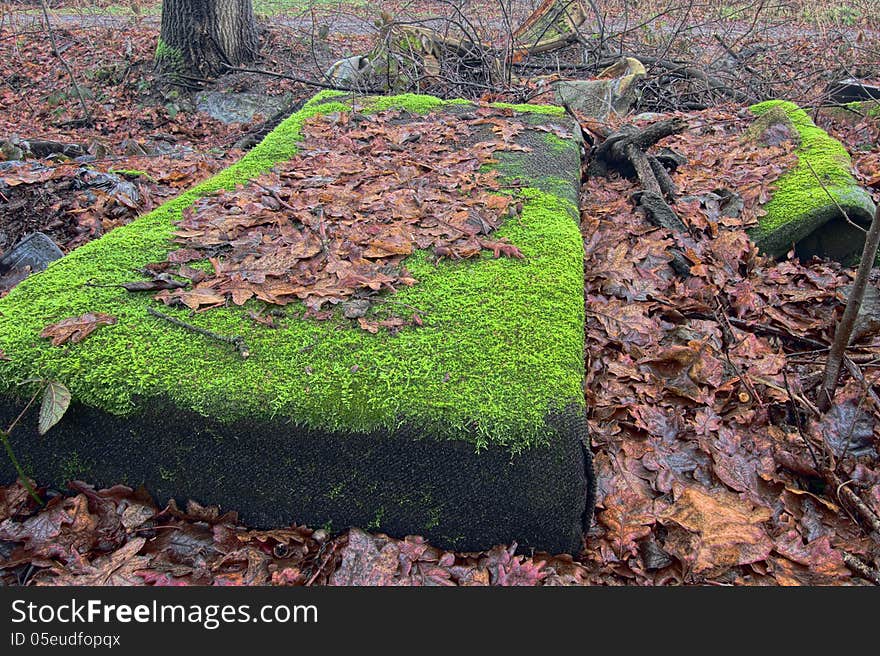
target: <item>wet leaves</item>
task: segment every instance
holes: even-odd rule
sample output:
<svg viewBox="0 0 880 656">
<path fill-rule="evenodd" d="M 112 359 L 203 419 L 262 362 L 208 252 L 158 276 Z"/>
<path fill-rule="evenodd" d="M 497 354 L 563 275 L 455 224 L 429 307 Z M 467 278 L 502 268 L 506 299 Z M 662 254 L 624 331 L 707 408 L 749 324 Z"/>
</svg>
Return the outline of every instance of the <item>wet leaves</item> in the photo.
<svg viewBox="0 0 880 656">
<path fill-rule="evenodd" d="M 431 250 L 436 258 L 465 259 L 491 253 L 492 257 L 523 258 L 523 254 L 513 245 L 490 237 L 512 209 L 511 196 L 502 194 L 497 172 L 486 170 L 497 152 L 514 148 L 514 137 L 525 128 L 509 111 L 480 106 L 469 121 L 446 112 L 416 118 L 394 110 L 367 116 L 343 114 L 314 118 L 305 125 L 303 148 L 297 156 L 242 188 L 203 199 L 184 213 L 175 233 L 180 247 L 169 254 L 164 267 L 209 258 L 215 271 L 189 289 L 164 290 L 156 297 L 168 304 L 181 304 L 198 311 L 230 302 L 240 306 L 255 298 L 278 306 L 301 300 L 316 318 L 326 307 L 344 303 L 345 313 L 369 333 L 415 323 L 411 318 L 371 321 L 362 307 L 354 311 L 352 303 L 375 298 L 378 293 L 417 283 L 401 263 L 417 249 Z M 489 125 L 498 138 L 494 141 L 478 141 L 480 128 Z M 432 139 L 420 139 L 412 135 L 429 134 Z"/>
<path fill-rule="evenodd" d="M 41 585 L 398 585 L 402 586 L 557 585 L 585 582 L 586 570 L 569 556 L 553 557 L 546 554 L 516 555 L 516 544 L 479 553 L 455 553 L 438 549 L 417 536 L 396 539 L 355 529 L 331 538 L 324 532 L 296 526 L 254 531 L 240 525 L 233 514 L 221 515 L 217 509 L 188 502 L 186 512 L 171 504 L 161 511 L 143 490 L 136 491 L 120 485 L 101 491 L 76 480 L 69 485 L 75 497 L 54 497 L 39 512 L 20 483 L 0 489 L 0 538 L 12 547 L 11 556 L 0 563 L 0 580 L 8 581 L 37 569 L 28 582 Z"/>
<path fill-rule="evenodd" d="M 824 364 L 824 352 L 810 350 L 830 342 L 845 299 L 837 292 L 850 282 L 853 272 L 833 263 L 762 260 L 743 230 L 756 222 L 777 178 L 792 164 L 790 142 L 764 148 L 740 140 L 751 119 L 741 112 L 715 109 L 688 116 L 695 129 L 676 137 L 674 147 L 690 159 L 672 177 L 685 195 L 675 206 L 690 230 L 679 245 L 693 264 L 688 279 L 673 275 L 664 252 L 672 238 L 647 224 L 631 207 L 632 182 L 615 178 L 587 181 L 581 222 L 587 256 L 587 397 L 597 467 L 600 473 L 597 522 L 588 539 L 586 557 L 600 572 L 614 571 L 614 579 L 651 585 L 672 582 L 739 584 L 826 584 L 852 581 L 842 559 L 844 551 L 877 562 L 878 549 L 850 519 L 813 468 L 810 450 L 799 430 L 808 426 L 802 399 L 812 399 Z M 838 393 L 834 408 L 812 429 L 841 460 L 838 466 L 859 481 L 863 499 L 877 499 L 878 417 L 862 385 L 852 380 Z M 742 198 L 738 212 L 729 211 L 717 199 Z M 877 373 L 864 369 L 866 380 L 877 381 Z M 867 362 L 876 346 L 864 348 Z"/>
<path fill-rule="evenodd" d="M 75 344 L 83 341 L 99 327 L 103 325 L 113 325 L 117 321 L 115 317 L 102 313 L 93 313 L 89 312 L 77 317 L 73 317 L 45 327 L 39 336 L 43 338 L 52 339 L 52 346 L 60 346 L 68 343 Z"/>
<path fill-rule="evenodd" d="M 763 525 L 770 519 L 771 513 L 768 508 L 756 507 L 723 490 L 713 490 L 710 494 L 695 487 L 682 489 L 673 505 L 660 516 L 660 520 L 670 531 L 663 547 L 696 575 L 765 560 L 773 549 L 773 545 Z"/>
</svg>

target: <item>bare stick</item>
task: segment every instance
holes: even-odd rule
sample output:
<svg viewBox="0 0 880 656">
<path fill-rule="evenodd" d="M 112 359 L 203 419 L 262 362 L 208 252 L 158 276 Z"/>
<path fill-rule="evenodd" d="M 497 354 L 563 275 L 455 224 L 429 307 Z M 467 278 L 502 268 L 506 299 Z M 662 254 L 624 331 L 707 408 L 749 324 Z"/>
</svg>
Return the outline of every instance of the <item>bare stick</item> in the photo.
<svg viewBox="0 0 880 656">
<path fill-rule="evenodd" d="M 804 159 L 812 174 L 825 193 L 836 207 L 840 211 L 847 223 L 864 233 L 866 232 L 864 228 L 852 221 L 847 213 L 830 192 L 818 175 L 809 160 Z"/>
<path fill-rule="evenodd" d="M 880 535 L 880 519 L 872 509 L 865 504 L 857 494 L 847 487 L 846 483 L 842 482 L 836 474 L 830 469 L 824 467 L 820 469 L 820 473 L 827 484 L 835 489 L 835 495 L 840 502 L 844 503 L 854 509 L 862 520 L 870 527 L 872 531 Z"/>
<path fill-rule="evenodd" d="M 842 552 L 843 562 L 850 570 L 876 585 L 880 586 L 880 572 L 870 567 L 864 563 L 858 558 L 846 552 Z"/>
<path fill-rule="evenodd" d="M 151 308 L 147 308 L 147 312 L 156 317 L 164 320 L 172 324 L 215 340 L 227 343 L 232 344 L 244 359 L 249 358 L 250 352 L 242 336 L 231 336 L 221 335 L 200 327 L 193 325 L 171 316 L 160 312 Z"/>
<path fill-rule="evenodd" d="M 83 111 L 84 119 L 91 124 L 93 120 L 91 113 L 88 108 L 81 90 L 76 80 L 74 73 L 66 61 L 62 56 L 61 51 L 58 46 L 50 22 L 47 5 L 45 0 L 41 0 L 41 6 L 47 32 L 53 49 L 53 53 L 58 59 L 69 76 Z"/>
<path fill-rule="evenodd" d="M 835 331 L 835 336 L 829 354 L 826 366 L 824 380 L 817 399 L 817 405 L 820 411 L 825 412 L 830 408 L 846 349 L 849 343 L 854 325 L 861 307 L 863 296 L 880 242 L 880 206 L 878 206 L 867 234 L 856 278 L 849 296 L 843 316 Z"/>
</svg>

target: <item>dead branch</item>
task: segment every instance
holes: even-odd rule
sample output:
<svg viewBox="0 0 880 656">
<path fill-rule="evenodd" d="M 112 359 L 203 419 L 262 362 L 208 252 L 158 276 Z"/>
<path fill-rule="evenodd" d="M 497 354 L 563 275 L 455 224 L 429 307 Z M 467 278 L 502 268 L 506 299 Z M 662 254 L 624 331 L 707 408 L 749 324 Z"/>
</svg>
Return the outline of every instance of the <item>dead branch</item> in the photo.
<svg viewBox="0 0 880 656">
<path fill-rule="evenodd" d="M 880 571 L 870 567 L 864 563 L 858 558 L 846 552 L 842 552 L 842 556 L 844 563 L 850 570 L 876 585 L 880 586 Z"/>
<path fill-rule="evenodd" d="M 831 406 L 844 356 L 859 312 L 867 283 L 880 243 L 880 206 L 878 206 L 867 234 L 858 271 L 845 308 L 843 316 L 835 331 L 835 336 L 829 354 L 826 366 L 824 380 L 817 399 L 817 404 L 821 412 L 827 412 Z"/>
<path fill-rule="evenodd" d="M 51 42 L 53 53 L 58 59 L 70 79 L 82 109 L 83 113 L 83 120 L 89 124 L 93 124 L 93 118 L 84 98 L 82 91 L 76 80 L 74 73 L 67 62 L 62 56 L 62 51 L 60 50 L 56 41 L 54 31 L 52 30 L 46 0 L 41 0 L 41 4 L 42 12 L 46 27 L 46 30 Z"/>
<path fill-rule="evenodd" d="M 670 231 L 674 235 L 687 235 L 687 227 L 666 201 L 673 201 L 677 190 L 663 164 L 657 157 L 646 152 L 652 146 L 664 138 L 682 132 L 688 125 L 679 117 L 655 123 L 643 129 L 628 126 L 610 135 L 595 149 L 587 171 L 588 176 L 607 176 L 612 170 L 630 178 L 634 177 L 639 180 L 642 190 L 633 196 L 636 203 L 651 223 Z M 672 248 L 670 252 L 672 259 L 671 265 L 679 276 L 689 276 L 690 266 L 680 250 Z M 675 158 L 663 158 L 675 167 Z"/>
<path fill-rule="evenodd" d="M 231 336 L 221 335 L 212 331 L 199 327 L 158 311 L 152 308 L 147 308 L 148 313 L 158 318 L 185 329 L 212 339 L 233 345 L 244 360 L 250 356 L 250 352 L 242 336 Z"/>
<path fill-rule="evenodd" d="M 841 481 L 839 477 L 830 469 L 826 467 L 821 467 L 820 472 L 825 483 L 831 487 L 834 491 L 834 496 L 842 503 L 853 509 L 871 530 L 873 532 L 880 536 L 880 518 L 861 499 L 857 494 L 847 487 L 846 483 Z M 823 448 L 827 451 L 827 447 L 823 443 Z"/>
</svg>

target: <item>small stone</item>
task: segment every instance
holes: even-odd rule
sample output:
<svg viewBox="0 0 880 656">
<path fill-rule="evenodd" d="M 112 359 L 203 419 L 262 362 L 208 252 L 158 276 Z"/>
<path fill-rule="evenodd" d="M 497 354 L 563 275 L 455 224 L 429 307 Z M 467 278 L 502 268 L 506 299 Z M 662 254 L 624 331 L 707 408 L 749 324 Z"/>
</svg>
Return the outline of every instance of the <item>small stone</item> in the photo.
<svg viewBox="0 0 880 656">
<path fill-rule="evenodd" d="M 367 300 L 360 299 L 346 302 L 342 304 L 343 314 L 347 319 L 355 319 L 364 317 L 367 313 L 370 307 L 370 302 Z"/>
<path fill-rule="evenodd" d="M 132 139 L 127 139 L 120 143 L 120 146 L 123 150 L 124 155 L 129 156 L 146 156 L 150 154 L 144 146 Z"/>
</svg>

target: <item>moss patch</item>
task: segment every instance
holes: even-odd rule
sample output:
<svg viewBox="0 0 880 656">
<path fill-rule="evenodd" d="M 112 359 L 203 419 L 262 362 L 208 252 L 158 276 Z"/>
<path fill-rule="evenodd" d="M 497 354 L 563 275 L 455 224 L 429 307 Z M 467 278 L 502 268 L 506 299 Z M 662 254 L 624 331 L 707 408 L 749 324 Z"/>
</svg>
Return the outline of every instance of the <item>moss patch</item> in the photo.
<svg viewBox="0 0 880 656">
<path fill-rule="evenodd" d="M 196 500 L 239 510 L 243 521 L 255 526 L 276 526 L 294 521 L 315 526 L 368 527 L 395 535 L 419 533 L 441 547 L 477 550 L 516 540 L 524 550 L 576 551 L 592 510 L 592 481 L 583 404 L 583 250 L 575 202 L 579 171 L 576 148 L 555 155 L 539 131 L 529 128 L 520 135 L 533 151 L 505 162 L 521 182 L 522 214 L 506 221 L 496 233 L 521 249 L 526 259 L 490 258 L 434 264 L 425 252 L 417 252 L 404 263 L 419 283 L 390 297 L 400 307 L 417 307 L 425 325 L 372 336 L 343 319 L 318 322 L 299 318 L 291 305 L 275 330 L 253 322 L 247 312 L 263 310 L 258 302 L 197 313 L 162 307 L 163 311 L 219 334 L 243 336 L 252 355 L 243 360 L 231 346 L 181 329 L 146 313 L 156 303 L 151 294 L 133 294 L 109 285 L 138 279 L 136 268 L 166 258 L 175 219 L 199 197 L 253 177 L 294 154 L 303 123 L 311 115 L 349 110 L 347 97 L 333 92 L 320 94 L 282 124 L 240 162 L 151 213 L 88 244 L 23 282 L 0 302 L 0 348 L 11 360 L 0 364 L 0 426 L 10 423 L 25 404 L 14 382 L 36 376 L 64 381 L 75 398 L 64 419 L 43 438 L 37 437 L 34 407 L 11 435 L 16 453 L 37 479 L 60 486 L 73 475 L 103 487 L 125 479 L 132 487 L 142 484 L 159 499 Z M 55 347 L 38 336 L 44 325 L 88 311 L 109 313 L 119 319 L 75 346 Z M 439 106 L 434 98 L 403 96 L 397 102 L 412 113 Z M 0 460 L 0 479 L 15 477 L 10 465 Z M 543 117 L 570 130 L 567 117 Z"/>
<path fill-rule="evenodd" d="M 497 102 L 491 104 L 492 107 L 501 108 L 507 108 L 519 113 L 534 114 L 560 117 L 565 115 L 565 111 L 563 107 L 555 105 L 546 105 L 514 104 Z"/>
<path fill-rule="evenodd" d="M 0 391 L 14 393 L 14 382 L 34 375 L 64 381 L 79 402 L 117 414 L 135 413 L 161 396 L 183 409 L 222 419 L 288 417 L 309 428 L 333 431 L 367 431 L 417 420 L 428 431 L 442 425 L 444 435 L 466 438 L 480 448 L 499 444 L 515 451 L 545 443 L 544 416 L 571 403 L 583 403 L 581 389 L 583 363 L 582 245 L 572 202 L 534 186 L 523 189 L 523 215 L 506 223 L 497 233 L 521 248 L 526 260 L 499 259 L 433 264 L 424 252 L 417 252 L 405 265 L 421 283 L 394 296 L 394 301 L 420 309 L 425 325 L 395 334 L 369 335 L 345 322 L 314 322 L 288 318 L 277 331 L 257 325 L 246 314 L 260 305 L 210 310 L 196 315 L 163 307 L 166 312 L 219 334 L 244 336 L 252 354 L 246 361 L 225 345 L 179 329 L 148 315 L 146 309 L 156 304 L 148 295 L 131 294 L 119 288 L 86 286 L 90 282 L 108 285 L 139 279 L 136 269 L 147 262 L 163 260 L 169 248 L 173 222 L 199 197 L 253 177 L 294 154 L 302 123 L 313 114 L 348 110 L 337 91 L 320 94 L 284 122 L 237 164 L 133 223 L 84 246 L 18 286 L 0 302 L 0 347 L 12 361 L 0 363 Z M 116 315 L 118 324 L 100 329 L 82 344 L 58 348 L 37 337 L 44 325 L 89 311 Z M 443 102 L 422 96 L 402 96 L 371 105 L 420 111 Z"/>
<path fill-rule="evenodd" d="M 754 105 L 750 109 L 758 117 L 783 109 L 800 136 L 800 143 L 796 150 L 798 165 L 780 178 L 772 198 L 764 208 L 767 214 L 760 219 L 759 226 L 749 234 L 763 251 L 775 256 L 784 255 L 791 247 L 830 221 L 844 220 L 834 201 L 844 209 L 853 221 L 868 223 L 873 215 L 873 204 L 869 194 L 857 184 L 850 171 L 851 161 L 845 147 L 814 124 L 804 111 L 791 102 L 775 100 Z"/>
</svg>

